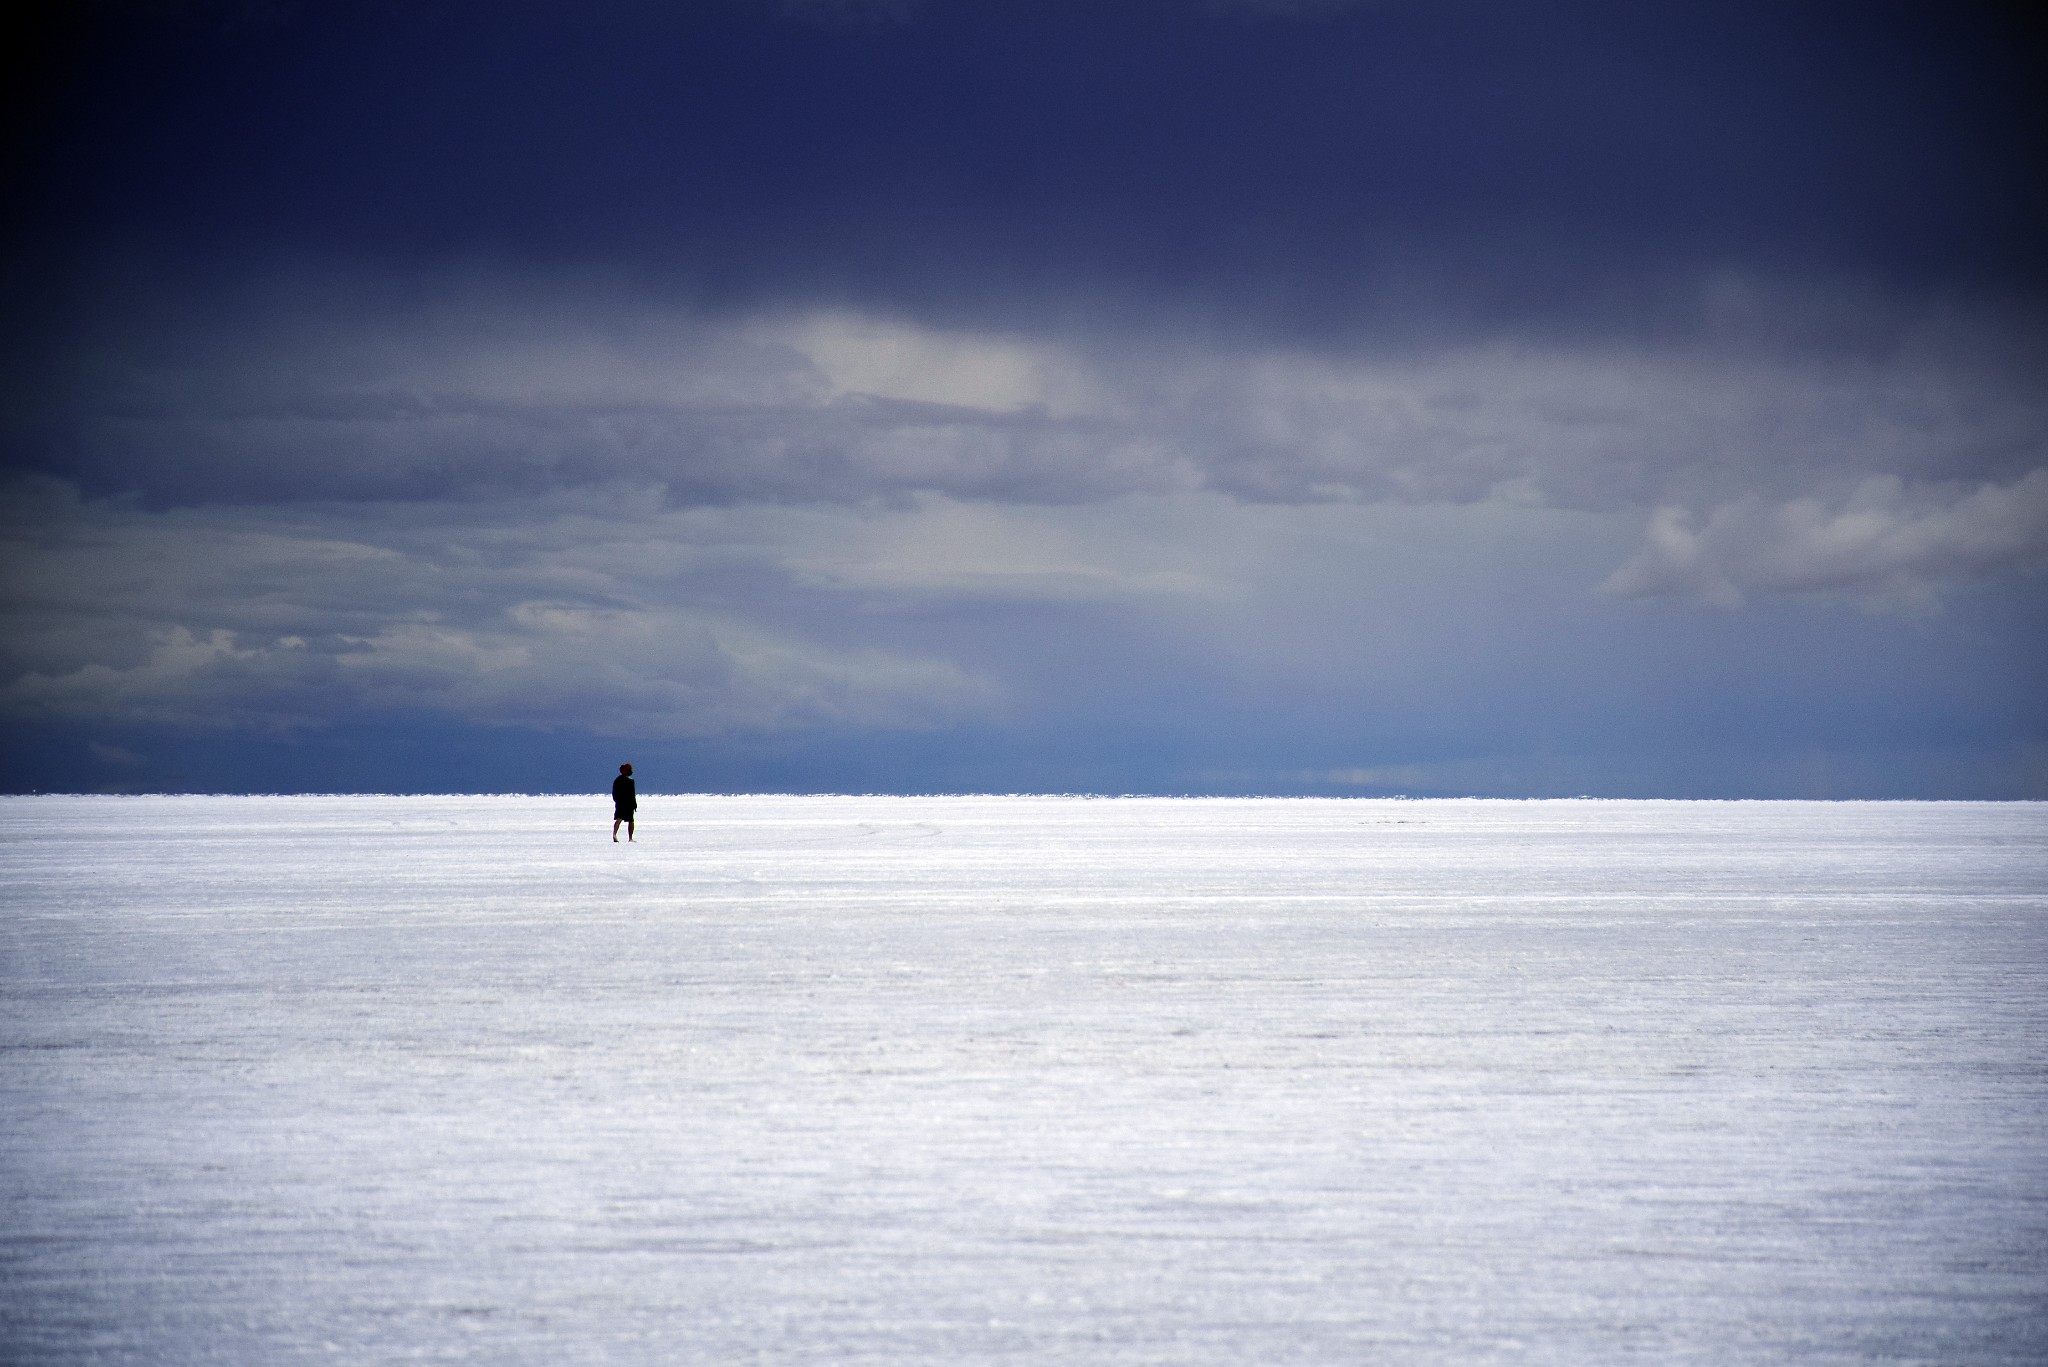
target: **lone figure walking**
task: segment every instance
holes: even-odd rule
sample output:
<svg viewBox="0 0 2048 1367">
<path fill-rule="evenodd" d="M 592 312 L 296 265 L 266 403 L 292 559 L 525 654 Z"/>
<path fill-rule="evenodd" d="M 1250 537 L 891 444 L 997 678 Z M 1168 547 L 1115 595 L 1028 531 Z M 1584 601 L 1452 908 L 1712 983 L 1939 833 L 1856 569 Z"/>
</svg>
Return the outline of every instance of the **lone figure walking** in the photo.
<svg viewBox="0 0 2048 1367">
<path fill-rule="evenodd" d="M 632 777 L 632 765 L 628 763 L 620 766 L 619 776 L 612 783 L 612 794 L 614 805 L 614 820 L 612 830 L 612 840 L 617 843 L 620 823 L 625 824 L 628 842 L 634 841 L 634 828 L 637 800 L 634 781 Z"/>
</svg>

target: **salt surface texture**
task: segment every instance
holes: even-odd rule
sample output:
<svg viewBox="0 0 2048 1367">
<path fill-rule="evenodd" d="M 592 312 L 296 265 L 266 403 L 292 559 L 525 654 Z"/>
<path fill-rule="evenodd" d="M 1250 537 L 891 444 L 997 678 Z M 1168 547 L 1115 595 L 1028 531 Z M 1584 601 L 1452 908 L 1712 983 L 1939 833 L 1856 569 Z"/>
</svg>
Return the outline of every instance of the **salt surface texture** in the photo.
<svg viewBox="0 0 2048 1367">
<path fill-rule="evenodd" d="M 638 846 L 610 844 L 605 798 L 0 798 L 0 1343 L 10 1363 L 1174 1363 L 2044 1362 L 2048 1356 L 2048 808 L 2040 805 L 648 797 Z"/>
</svg>

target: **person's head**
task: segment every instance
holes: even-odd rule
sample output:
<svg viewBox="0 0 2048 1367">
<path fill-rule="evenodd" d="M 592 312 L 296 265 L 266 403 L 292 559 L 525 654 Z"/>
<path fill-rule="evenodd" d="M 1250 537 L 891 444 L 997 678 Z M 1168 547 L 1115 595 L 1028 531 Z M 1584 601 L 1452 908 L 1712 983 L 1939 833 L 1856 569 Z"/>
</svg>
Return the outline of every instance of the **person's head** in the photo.
<svg viewBox="0 0 2048 1367">
<path fill-rule="evenodd" d="M 632 766 L 629 762 L 620 766 L 620 774 L 630 776 L 632 773 Z"/>
</svg>

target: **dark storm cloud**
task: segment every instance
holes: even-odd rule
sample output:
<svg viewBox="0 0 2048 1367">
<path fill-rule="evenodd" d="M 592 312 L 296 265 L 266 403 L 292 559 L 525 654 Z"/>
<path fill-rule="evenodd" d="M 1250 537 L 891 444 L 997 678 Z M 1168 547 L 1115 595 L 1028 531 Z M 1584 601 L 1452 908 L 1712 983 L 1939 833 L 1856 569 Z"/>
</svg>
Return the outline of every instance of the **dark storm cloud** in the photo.
<svg viewBox="0 0 2048 1367">
<path fill-rule="evenodd" d="M 2039 284 L 2044 218 L 2037 50 L 1998 8 L 1910 5 L 994 3 L 657 5 L 614 0 L 588 5 L 104 5 L 53 36 L 18 142 L 8 461 L 153 500 L 478 497 L 613 480 L 658 483 L 677 501 L 846 499 L 917 492 L 1054 502 L 1199 485 L 1251 499 L 1532 497 L 1582 507 L 1841 494 L 1865 478 L 2008 482 L 2041 465 Z M 938 339 L 1005 338 L 1084 378 L 1096 401 L 1063 405 L 1028 387 L 912 393 L 828 377 L 760 321 L 837 308 Z"/>
<path fill-rule="evenodd" d="M 17 125 L 8 460 L 158 499 L 466 496 L 620 478 L 661 483 L 682 500 L 849 498 L 914 490 L 1053 501 L 1200 483 L 1251 498 L 1475 497 L 1520 479 L 1567 503 L 1722 500 L 1750 492 L 1688 471 L 1819 467 L 1833 478 L 2013 479 L 2040 461 L 2023 396 L 2039 375 L 2044 190 L 2037 47 L 1994 6 L 1875 5 L 1026 3 L 660 5 L 605 0 L 589 5 L 100 5 L 48 25 Z M 1119 402 L 1082 413 L 968 401 L 913 410 L 855 383 L 830 394 L 804 375 L 810 359 L 720 336 L 725 322 L 834 307 L 954 334 L 1001 334 L 1064 350 Z M 1413 414 L 1256 390 L 1242 372 L 1275 354 L 1428 358 L 1487 346 L 1572 356 L 1586 381 L 1506 379 L 1516 399 L 1434 378 L 1407 388 Z M 567 323 L 606 365 L 725 374 L 681 397 L 648 385 L 477 386 L 495 311 L 514 332 Z M 1593 376 L 1602 356 L 1707 349 L 1699 398 L 1672 400 L 1668 379 L 1620 395 Z M 1821 421 L 1843 366 L 1888 384 L 1905 368 L 1899 414 L 1849 459 L 1861 414 Z M 1725 393 L 1730 337 L 1740 363 L 1812 373 L 1807 398 Z M 1951 399 L 1991 414 L 1979 431 L 1934 411 Z M 587 287 L 579 318 L 531 297 Z M 1924 345 L 1959 300 L 1963 336 Z M 1678 436 L 1663 415 L 1690 410 L 1708 429 Z M 463 271 L 486 282 L 447 297 Z"/>
<path fill-rule="evenodd" d="M 866 11 L 881 22 L 807 23 L 830 7 L 760 3 L 598 3 L 294 6 L 261 23 L 171 25 L 126 6 L 56 50 L 60 70 L 30 110 L 15 227 L 61 262 L 75 243 L 135 239 L 206 257 L 288 248 L 403 264 L 480 251 L 534 261 L 631 260 L 710 301 L 835 297 L 944 315 L 1127 308 L 1290 330 L 1347 331 L 1366 308 L 1460 308 L 1482 319 L 1626 314 L 1641 283 L 1698 267 L 1829 271 L 1898 282 L 2039 287 L 2044 216 L 2039 48 L 2004 7 L 1903 4 L 1380 4 L 1283 8 L 1174 1 L 944 0 Z"/>
</svg>

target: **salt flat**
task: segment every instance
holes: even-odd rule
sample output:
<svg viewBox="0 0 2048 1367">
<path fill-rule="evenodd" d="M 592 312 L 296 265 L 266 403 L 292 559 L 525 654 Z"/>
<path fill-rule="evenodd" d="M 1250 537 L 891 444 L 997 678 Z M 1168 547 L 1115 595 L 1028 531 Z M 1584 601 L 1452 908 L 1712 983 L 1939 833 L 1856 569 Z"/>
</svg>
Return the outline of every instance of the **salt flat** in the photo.
<svg viewBox="0 0 2048 1367">
<path fill-rule="evenodd" d="M 2048 1362 L 2048 806 L 2021 805 L 933 798 L 648 797 L 638 846 L 610 844 L 605 798 L 0 798 L 0 1357 L 11 1363 L 1459 1363 Z"/>
</svg>

